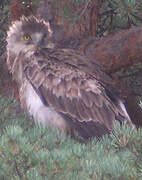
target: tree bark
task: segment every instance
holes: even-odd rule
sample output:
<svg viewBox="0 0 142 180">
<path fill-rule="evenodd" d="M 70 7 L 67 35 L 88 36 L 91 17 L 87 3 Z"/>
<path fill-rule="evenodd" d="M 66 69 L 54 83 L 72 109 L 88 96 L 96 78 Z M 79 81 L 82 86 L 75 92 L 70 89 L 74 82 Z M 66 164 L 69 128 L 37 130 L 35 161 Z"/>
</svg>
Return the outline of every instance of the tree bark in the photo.
<svg viewBox="0 0 142 180">
<path fill-rule="evenodd" d="M 129 67 L 142 61 L 142 27 L 135 27 L 133 28 L 128 30 L 122 31 L 113 35 L 111 35 L 107 37 L 98 39 L 98 38 L 93 39 L 87 38 L 89 39 L 82 39 L 79 43 L 78 50 L 82 51 L 82 52 L 90 58 L 90 61 L 94 61 L 101 65 L 102 68 L 104 72 L 111 74 L 111 73 L 115 73 L 123 68 L 126 69 Z"/>
<path fill-rule="evenodd" d="M 22 15 L 28 16 L 35 13 L 36 11 L 36 7 L 32 2 L 32 0 L 22 1 L 24 0 L 11 0 L 10 3 L 10 12 L 11 16 L 10 17 L 10 21 L 14 21 L 19 19 Z"/>
</svg>

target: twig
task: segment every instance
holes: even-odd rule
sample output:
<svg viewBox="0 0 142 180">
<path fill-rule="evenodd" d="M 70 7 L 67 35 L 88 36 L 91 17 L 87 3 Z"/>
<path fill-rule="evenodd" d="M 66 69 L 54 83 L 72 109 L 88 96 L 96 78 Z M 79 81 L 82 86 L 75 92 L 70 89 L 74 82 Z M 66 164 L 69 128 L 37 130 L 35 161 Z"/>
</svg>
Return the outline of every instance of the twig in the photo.
<svg viewBox="0 0 142 180">
<path fill-rule="evenodd" d="M 18 168 L 18 166 L 16 160 L 14 160 L 15 166 L 15 167 L 17 174 L 20 178 L 21 180 L 22 176 Z"/>
</svg>

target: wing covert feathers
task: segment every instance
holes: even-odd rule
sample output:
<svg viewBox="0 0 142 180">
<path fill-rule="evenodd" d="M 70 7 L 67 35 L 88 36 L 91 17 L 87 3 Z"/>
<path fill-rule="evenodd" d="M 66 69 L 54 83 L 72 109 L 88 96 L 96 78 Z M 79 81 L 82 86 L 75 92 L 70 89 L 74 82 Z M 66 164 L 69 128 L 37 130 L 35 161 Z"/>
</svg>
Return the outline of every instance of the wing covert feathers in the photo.
<svg viewBox="0 0 142 180">
<path fill-rule="evenodd" d="M 54 108 L 67 122 L 69 124 L 70 130 L 74 134 L 78 134 L 84 138 L 88 138 L 92 136 L 100 136 L 107 133 L 112 132 L 115 119 L 119 120 L 119 116 L 128 122 L 130 122 L 129 118 L 121 108 L 119 104 L 119 99 L 116 95 L 111 92 L 111 96 L 107 93 L 109 86 L 112 86 L 110 78 L 101 71 L 96 64 L 96 69 L 92 69 L 91 65 L 85 62 L 88 60 L 83 56 L 72 50 L 66 49 L 58 49 L 50 52 L 44 51 L 40 57 L 32 55 L 23 62 L 23 68 L 24 74 L 26 78 L 32 85 L 41 94 L 45 101 L 47 106 Z"/>
</svg>

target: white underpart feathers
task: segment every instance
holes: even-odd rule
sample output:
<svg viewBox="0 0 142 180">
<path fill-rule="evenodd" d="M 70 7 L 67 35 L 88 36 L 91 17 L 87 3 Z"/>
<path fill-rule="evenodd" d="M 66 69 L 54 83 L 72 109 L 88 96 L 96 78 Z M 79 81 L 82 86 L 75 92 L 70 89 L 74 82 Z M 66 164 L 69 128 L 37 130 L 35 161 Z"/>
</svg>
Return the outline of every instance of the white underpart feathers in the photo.
<svg viewBox="0 0 142 180">
<path fill-rule="evenodd" d="M 30 115 L 33 116 L 34 120 L 39 124 L 43 126 L 49 125 L 50 126 L 54 126 L 52 127 L 57 128 L 61 130 L 62 132 L 66 130 L 66 123 L 64 119 L 51 107 L 48 107 L 43 104 L 40 98 L 35 91 L 31 85 L 27 82 L 25 95 L 26 97 L 26 107 L 28 110 Z"/>
</svg>

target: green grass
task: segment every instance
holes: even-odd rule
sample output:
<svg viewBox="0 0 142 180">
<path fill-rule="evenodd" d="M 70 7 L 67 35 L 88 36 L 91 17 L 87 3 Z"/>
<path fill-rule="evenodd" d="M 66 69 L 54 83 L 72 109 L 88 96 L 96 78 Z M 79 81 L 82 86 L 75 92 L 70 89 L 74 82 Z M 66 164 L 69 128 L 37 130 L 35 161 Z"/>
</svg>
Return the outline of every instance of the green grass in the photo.
<svg viewBox="0 0 142 180">
<path fill-rule="evenodd" d="M 64 137 L 58 132 L 49 128 L 42 128 L 35 125 L 32 119 L 27 118 L 21 111 L 17 102 L 11 98 L 7 99 L 7 98 L 0 97 L 0 124 L 1 122 L 0 131 L 0 179 L 9 180 L 22 180 L 20 179 L 29 180 L 40 180 L 44 179 L 61 180 L 124 180 L 142 180 L 142 130 L 140 129 L 137 131 L 126 126 L 125 124 L 121 127 L 116 122 L 115 131 L 111 136 L 112 137 L 104 136 L 99 142 L 95 138 L 86 144 L 82 144 L 68 137 Z"/>
</svg>

